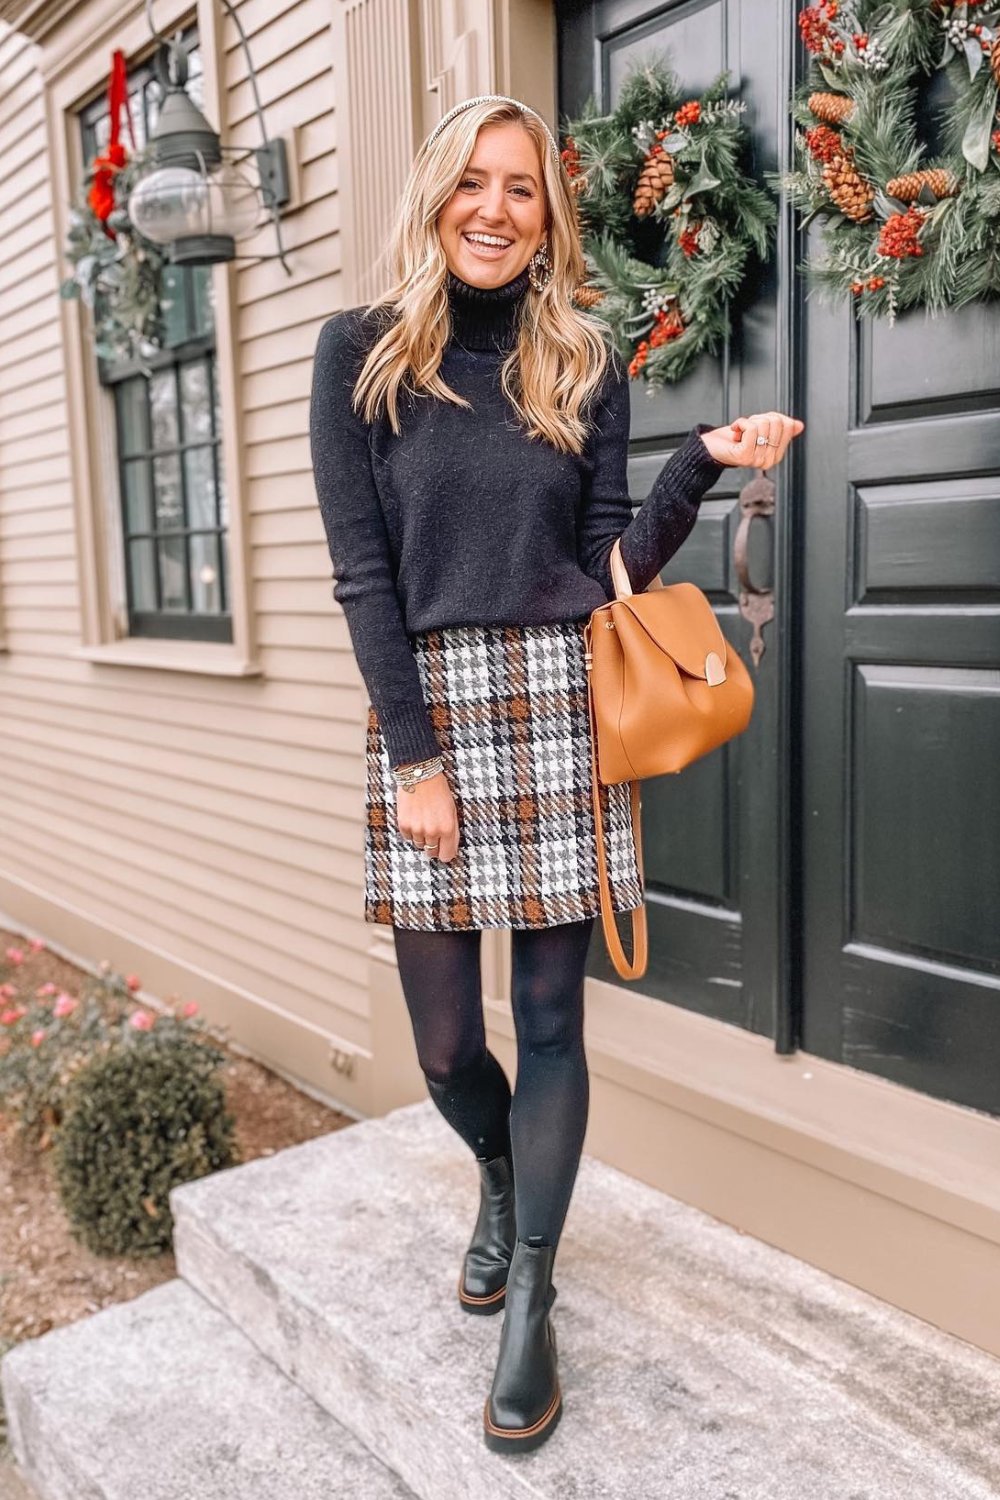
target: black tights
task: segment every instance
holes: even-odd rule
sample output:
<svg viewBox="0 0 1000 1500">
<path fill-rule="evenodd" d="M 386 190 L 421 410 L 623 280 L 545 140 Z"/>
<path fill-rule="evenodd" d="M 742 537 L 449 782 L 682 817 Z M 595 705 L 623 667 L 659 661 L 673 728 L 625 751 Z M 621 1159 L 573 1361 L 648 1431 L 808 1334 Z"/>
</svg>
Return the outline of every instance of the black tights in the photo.
<svg viewBox="0 0 1000 1500">
<path fill-rule="evenodd" d="M 542 928 L 512 930 L 512 1005 L 517 1041 L 517 1075 L 513 1097 L 502 1065 L 487 1047 L 482 1004 L 481 930 L 431 931 L 393 927 L 397 961 L 420 1064 L 432 1099 L 443 1115 L 480 1160 L 508 1154 L 514 1167 L 517 1237 L 557 1245 L 576 1178 L 585 1133 L 589 1103 L 589 1078 L 583 1040 L 584 969 L 594 918 Z"/>
</svg>

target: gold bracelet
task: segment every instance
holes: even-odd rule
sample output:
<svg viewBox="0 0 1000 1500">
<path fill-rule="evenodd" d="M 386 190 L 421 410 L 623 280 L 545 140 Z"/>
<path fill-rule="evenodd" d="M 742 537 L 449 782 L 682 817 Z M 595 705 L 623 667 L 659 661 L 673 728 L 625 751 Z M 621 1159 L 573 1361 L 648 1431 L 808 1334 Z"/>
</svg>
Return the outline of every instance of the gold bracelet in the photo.
<svg viewBox="0 0 1000 1500">
<path fill-rule="evenodd" d="M 397 784 L 407 791 L 412 791 L 415 785 L 420 781 L 430 777 L 443 769 L 443 762 L 441 756 L 435 756 L 422 761 L 410 764 L 400 768 L 393 768 L 393 774 Z"/>
</svg>

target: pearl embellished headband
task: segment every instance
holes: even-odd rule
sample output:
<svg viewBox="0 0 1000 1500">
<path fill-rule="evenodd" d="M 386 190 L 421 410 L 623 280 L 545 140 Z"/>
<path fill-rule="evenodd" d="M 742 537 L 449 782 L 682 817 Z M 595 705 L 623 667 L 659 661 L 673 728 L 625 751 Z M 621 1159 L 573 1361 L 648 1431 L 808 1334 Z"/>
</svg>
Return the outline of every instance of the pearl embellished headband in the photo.
<svg viewBox="0 0 1000 1500">
<path fill-rule="evenodd" d="M 557 166 L 561 164 L 561 158 L 557 144 L 547 124 L 536 111 L 519 100 L 499 94 L 485 94 L 465 99 L 451 108 L 435 126 L 426 139 L 425 147 L 429 146 L 442 129 L 457 115 L 469 107 L 485 102 L 502 102 L 514 104 L 540 121 L 548 138 L 553 157 Z"/>
</svg>

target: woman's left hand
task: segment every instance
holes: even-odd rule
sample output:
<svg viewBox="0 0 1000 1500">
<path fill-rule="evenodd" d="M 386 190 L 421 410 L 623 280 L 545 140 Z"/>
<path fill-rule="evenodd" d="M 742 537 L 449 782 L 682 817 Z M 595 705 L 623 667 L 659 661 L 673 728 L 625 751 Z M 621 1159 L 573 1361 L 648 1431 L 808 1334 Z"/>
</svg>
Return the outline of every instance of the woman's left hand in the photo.
<svg viewBox="0 0 1000 1500">
<path fill-rule="evenodd" d="M 731 426 L 711 430 L 701 434 L 702 441 L 717 462 L 731 466 L 771 469 L 781 462 L 791 441 L 804 430 L 804 423 L 799 419 L 773 411 L 735 419 Z M 758 436 L 767 439 L 767 445 L 758 442 Z"/>
</svg>

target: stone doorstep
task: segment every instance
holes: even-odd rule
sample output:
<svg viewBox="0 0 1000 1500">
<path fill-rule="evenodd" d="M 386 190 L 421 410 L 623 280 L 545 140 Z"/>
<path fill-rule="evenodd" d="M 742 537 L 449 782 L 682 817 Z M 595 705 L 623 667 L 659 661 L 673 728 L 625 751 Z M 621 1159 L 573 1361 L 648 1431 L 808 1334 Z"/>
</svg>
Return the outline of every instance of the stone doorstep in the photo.
<svg viewBox="0 0 1000 1500">
<path fill-rule="evenodd" d="M 0 1366 L 12 1448 L 23 1473 L 42 1500 L 331 1500 L 339 1495 L 374 1500 L 413 1500 L 412 1492 L 348 1432 L 269 1362 L 235 1326 L 179 1278 L 132 1299 L 12 1348 Z"/>
<path fill-rule="evenodd" d="M 564 1413 L 554 1437 L 533 1454 L 493 1455 L 482 1442 L 482 1407 L 491 1382 L 502 1318 L 472 1318 L 459 1309 L 455 1286 L 479 1198 L 471 1156 L 428 1100 L 181 1187 L 172 1193 L 178 1271 L 244 1331 L 264 1353 L 425 1500 L 597 1500 L 952 1500 L 995 1500 L 1000 1488 L 1000 1362 L 920 1320 L 589 1157 L 583 1158 L 553 1273 Z"/>
</svg>

